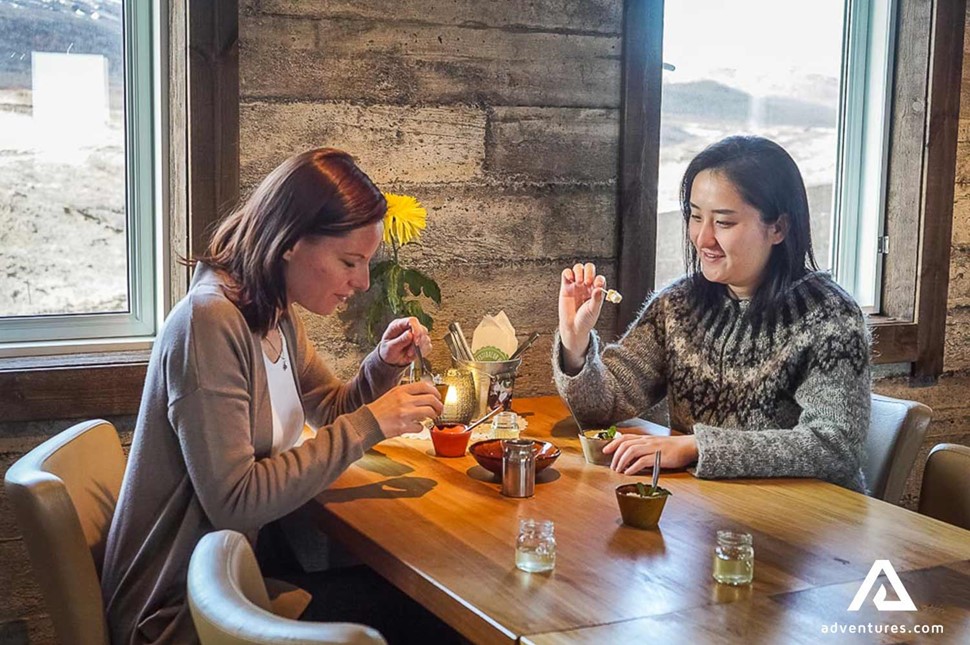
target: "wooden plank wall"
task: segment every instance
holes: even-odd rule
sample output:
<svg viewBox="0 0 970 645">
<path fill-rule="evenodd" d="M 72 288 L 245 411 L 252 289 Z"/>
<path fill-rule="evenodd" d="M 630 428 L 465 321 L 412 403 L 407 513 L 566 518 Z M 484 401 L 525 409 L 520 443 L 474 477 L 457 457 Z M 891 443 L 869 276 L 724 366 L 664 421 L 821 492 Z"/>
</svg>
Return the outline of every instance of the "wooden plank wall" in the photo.
<svg viewBox="0 0 970 645">
<path fill-rule="evenodd" d="M 619 116 L 623 3 L 612 0 L 543 0 L 526 3 L 485 3 L 469 0 L 430 4 L 419 0 L 318 1 L 264 0 L 243 4 L 240 17 L 241 178 L 244 195 L 284 157 L 309 147 L 328 145 L 348 149 L 382 189 L 414 195 L 429 208 L 429 224 L 420 246 L 407 247 L 405 259 L 433 276 L 442 287 L 443 305 L 435 314 L 437 338 L 454 319 L 470 334 L 484 314 L 505 310 L 522 339 L 536 329 L 544 335 L 526 357 L 516 388 L 522 395 L 553 392 L 549 356 L 555 323 L 559 272 L 578 259 L 592 259 L 612 281 L 617 269 L 616 183 L 619 161 Z M 342 376 L 350 375 L 368 346 L 347 340 L 356 312 L 352 306 L 340 319 L 306 316 L 313 340 Z M 448 365 L 447 352 L 439 341 L 431 358 L 436 366 Z M 615 309 L 608 308 L 600 327 L 612 334 Z"/>
</svg>

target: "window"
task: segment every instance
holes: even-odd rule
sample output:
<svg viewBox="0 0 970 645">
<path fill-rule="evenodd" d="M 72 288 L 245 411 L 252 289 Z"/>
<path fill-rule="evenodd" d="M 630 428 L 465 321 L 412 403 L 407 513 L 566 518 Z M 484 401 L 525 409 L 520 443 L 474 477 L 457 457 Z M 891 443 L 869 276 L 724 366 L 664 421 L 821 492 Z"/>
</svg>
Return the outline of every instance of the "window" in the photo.
<svg viewBox="0 0 970 645">
<path fill-rule="evenodd" d="M 829 247 L 821 259 L 871 312 L 874 363 L 910 363 L 913 383 L 930 384 L 942 373 L 960 101 L 966 2 L 962 0 L 849 0 L 841 25 L 839 93 L 830 233 L 827 241 L 813 230 L 816 241 Z M 624 2 L 622 129 L 618 213 L 620 230 L 617 281 L 625 297 L 620 305 L 616 329 L 619 334 L 636 317 L 639 303 L 673 274 L 660 263 L 643 262 L 643 247 L 655 249 L 661 258 L 680 252 L 680 235 L 674 245 L 658 225 L 658 214 L 670 205 L 670 188 L 660 189 L 660 158 L 664 83 L 675 81 L 676 61 L 670 61 L 664 70 L 666 31 L 665 10 L 715 5 L 698 1 L 628 0 Z M 798 5 L 811 5 L 812 11 L 829 10 L 830 22 L 836 20 L 838 7 L 827 0 L 817 3 L 776 3 L 787 9 L 780 31 L 788 36 L 783 44 L 800 42 L 802 32 L 821 17 L 799 18 Z M 743 26 L 727 29 L 729 14 L 721 14 L 718 45 L 730 34 L 757 49 L 766 29 L 743 37 Z M 751 20 L 762 24 L 766 16 L 778 15 L 770 2 L 751 0 L 741 3 L 720 3 L 734 8 L 758 6 L 761 13 Z M 817 124 L 815 130 L 828 127 L 828 164 L 832 168 L 832 127 Z M 809 152 L 792 149 L 797 162 Z M 812 185 L 814 169 L 802 167 Z M 770 59 L 780 54 L 774 50 L 761 54 Z M 729 60 L 715 49 L 714 58 Z M 691 14 L 699 21 L 703 12 Z M 812 95 L 816 103 L 825 97 Z"/>
<path fill-rule="evenodd" d="M 156 326 L 155 244 L 155 138 L 156 126 L 152 3 L 130 0 L 77 0 L 69 3 L 40 0 L 0 0 L 0 353 L 20 353 L 40 342 L 81 343 L 95 339 L 150 338 Z"/>
<path fill-rule="evenodd" d="M 683 223 L 679 206 L 679 184 L 688 163 L 705 146 L 729 135 L 741 133 L 765 136 L 781 144 L 796 160 L 806 183 L 811 210 L 814 251 L 821 269 L 828 270 L 869 312 L 878 312 L 881 270 L 880 243 L 882 239 L 893 43 L 892 0 L 819 0 L 809 3 L 746 0 L 742 3 L 727 3 L 714 0 L 680 0 L 664 3 L 663 34 L 663 73 L 658 191 L 656 285 L 663 285 L 683 274 Z"/>
</svg>

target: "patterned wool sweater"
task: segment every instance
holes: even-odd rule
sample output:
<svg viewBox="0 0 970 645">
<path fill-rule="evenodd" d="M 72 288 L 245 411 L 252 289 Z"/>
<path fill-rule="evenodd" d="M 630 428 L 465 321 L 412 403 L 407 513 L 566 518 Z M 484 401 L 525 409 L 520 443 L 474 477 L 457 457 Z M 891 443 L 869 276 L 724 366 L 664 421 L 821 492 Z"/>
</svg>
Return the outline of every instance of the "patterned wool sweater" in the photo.
<svg viewBox="0 0 970 645">
<path fill-rule="evenodd" d="M 620 341 L 603 347 L 594 331 L 583 369 L 573 376 L 562 370 L 560 341 L 554 342 L 553 365 L 557 387 L 582 422 L 603 426 L 642 414 L 666 396 L 672 429 L 696 435 L 699 456 L 694 475 L 704 478 L 773 477 L 815 477 L 863 492 L 862 462 L 870 412 L 869 336 L 860 306 L 825 273 L 811 273 L 796 281 L 773 310 L 759 317 L 748 315 L 748 302 L 727 298 L 705 315 L 693 303 L 686 277 L 651 297 Z"/>
</svg>

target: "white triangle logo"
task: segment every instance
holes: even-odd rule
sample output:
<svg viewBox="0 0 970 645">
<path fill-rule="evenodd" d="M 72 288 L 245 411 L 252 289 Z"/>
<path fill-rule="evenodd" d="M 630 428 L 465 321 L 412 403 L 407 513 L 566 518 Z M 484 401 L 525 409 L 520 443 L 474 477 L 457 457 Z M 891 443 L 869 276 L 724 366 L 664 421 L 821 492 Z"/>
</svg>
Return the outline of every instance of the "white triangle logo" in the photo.
<svg viewBox="0 0 970 645">
<path fill-rule="evenodd" d="M 916 611 L 917 609 L 889 560 L 876 560 L 870 570 L 850 605 L 847 611 L 858 611 L 879 577 L 879 573 L 884 573 L 896 593 L 898 600 L 886 600 L 887 592 L 885 585 L 881 585 L 873 597 L 873 601 L 879 611 Z"/>
</svg>

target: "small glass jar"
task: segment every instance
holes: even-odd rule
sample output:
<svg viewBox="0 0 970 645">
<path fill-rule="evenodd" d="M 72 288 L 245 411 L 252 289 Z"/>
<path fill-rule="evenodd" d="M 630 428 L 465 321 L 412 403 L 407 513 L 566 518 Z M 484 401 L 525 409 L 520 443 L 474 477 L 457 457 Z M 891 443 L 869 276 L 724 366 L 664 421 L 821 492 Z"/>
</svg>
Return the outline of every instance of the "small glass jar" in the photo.
<svg viewBox="0 0 970 645">
<path fill-rule="evenodd" d="M 550 571 L 554 568 L 556 555 L 556 543 L 554 535 L 554 522 L 546 520 L 521 519 L 519 527 L 519 533 L 516 543 L 515 563 L 517 568 L 530 573 Z"/>
<path fill-rule="evenodd" d="M 754 552 L 752 544 L 752 536 L 747 533 L 722 530 L 717 532 L 717 543 L 714 550 L 713 567 L 713 577 L 718 583 L 736 586 L 749 584 L 753 581 L 754 565 Z"/>
<path fill-rule="evenodd" d="M 519 438 L 520 429 L 518 423 L 518 415 L 514 412 L 508 411 L 498 412 L 492 420 L 491 425 L 491 438 L 498 439 L 515 439 Z"/>
</svg>

